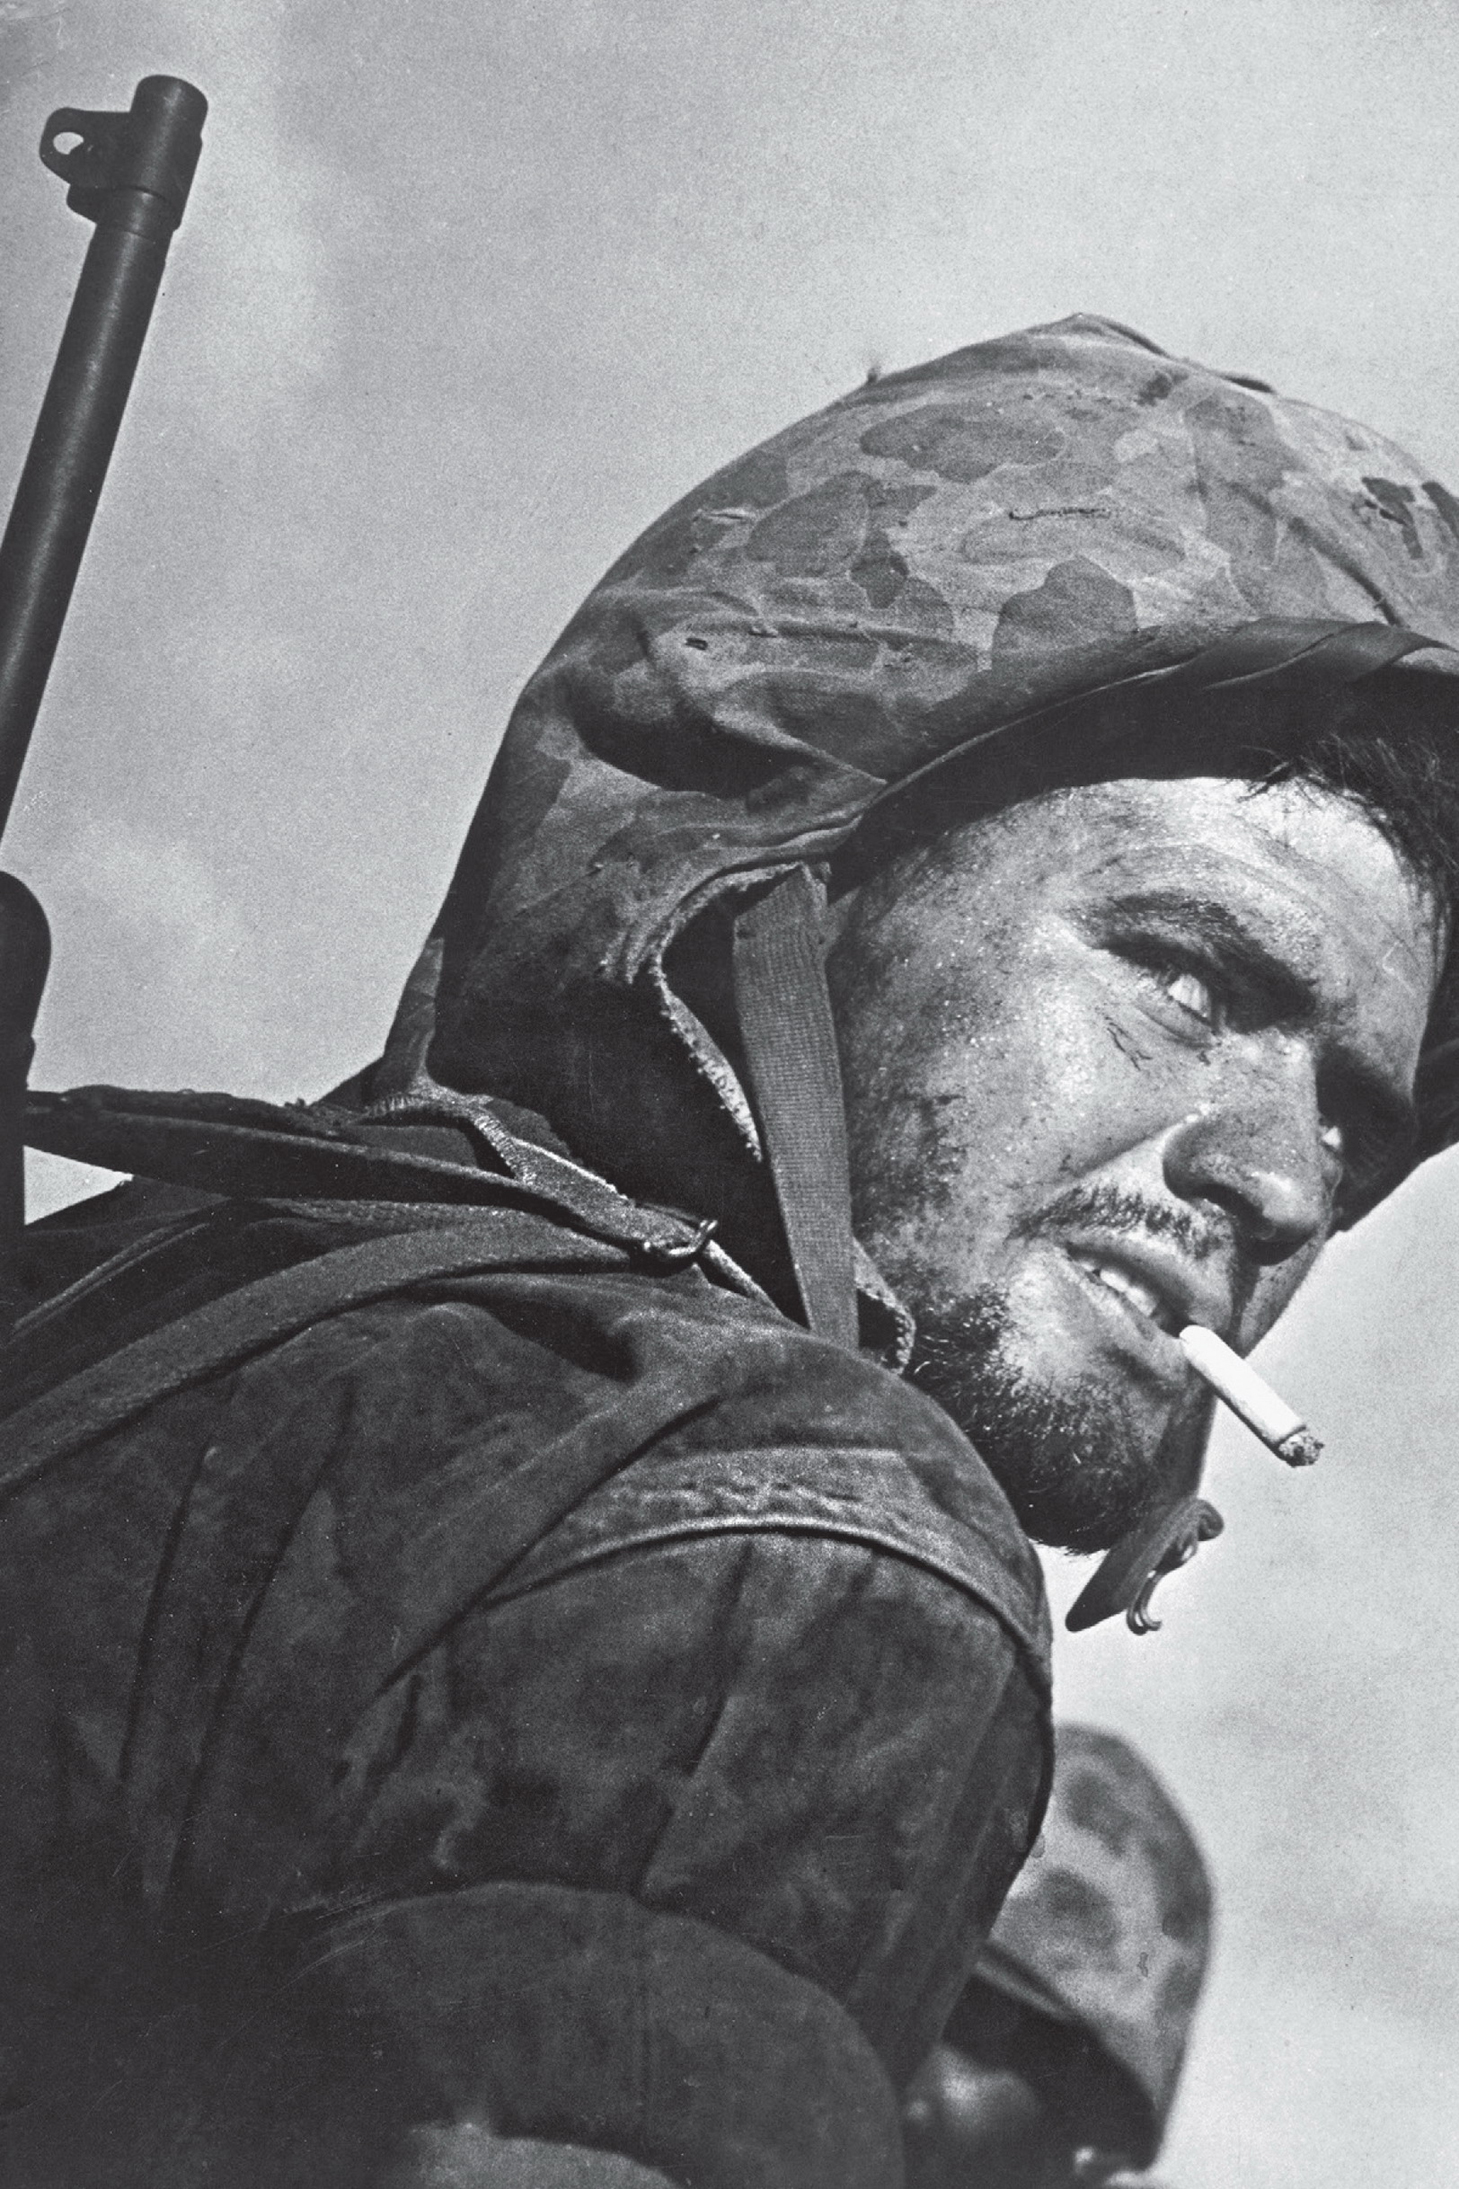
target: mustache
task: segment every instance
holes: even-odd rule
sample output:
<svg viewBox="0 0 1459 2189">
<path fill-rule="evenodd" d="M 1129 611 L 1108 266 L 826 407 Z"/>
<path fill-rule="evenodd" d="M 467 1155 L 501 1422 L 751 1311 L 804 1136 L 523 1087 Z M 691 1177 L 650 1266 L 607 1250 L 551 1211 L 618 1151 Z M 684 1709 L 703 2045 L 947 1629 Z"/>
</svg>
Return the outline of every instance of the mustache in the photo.
<svg viewBox="0 0 1459 2189">
<path fill-rule="evenodd" d="M 1033 1239 L 1088 1225 L 1116 1233 L 1137 1234 L 1170 1241 L 1197 1264 L 1222 1254 L 1232 1255 L 1236 1245 L 1231 1225 L 1214 1216 L 1204 1216 L 1193 1209 L 1149 1200 L 1132 1191 L 1105 1183 L 1073 1186 L 1017 1225 L 1015 1236 Z"/>
</svg>

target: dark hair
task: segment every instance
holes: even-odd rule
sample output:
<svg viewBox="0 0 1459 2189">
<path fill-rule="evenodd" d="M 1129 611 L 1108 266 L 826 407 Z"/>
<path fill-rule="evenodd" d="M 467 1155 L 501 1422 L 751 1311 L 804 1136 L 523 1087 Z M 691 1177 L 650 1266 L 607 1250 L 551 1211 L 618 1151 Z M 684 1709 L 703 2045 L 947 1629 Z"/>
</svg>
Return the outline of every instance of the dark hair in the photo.
<svg viewBox="0 0 1459 2189">
<path fill-rule="evenodd" d="M 1154 772 L 1238 774 L 1260 784 L 1303 781 L 1353 801 L 1368 815 L 1443 908 L 1459 904 L 1459 683 L 1389 675 L 1327 693 L 1298 690 L 1205 695 L 1179 727 L 1180 764 Z M 1148 761 L 1157 757 L 1151 741 L 1141 740 L 1125 756 Z"/>
</svg>

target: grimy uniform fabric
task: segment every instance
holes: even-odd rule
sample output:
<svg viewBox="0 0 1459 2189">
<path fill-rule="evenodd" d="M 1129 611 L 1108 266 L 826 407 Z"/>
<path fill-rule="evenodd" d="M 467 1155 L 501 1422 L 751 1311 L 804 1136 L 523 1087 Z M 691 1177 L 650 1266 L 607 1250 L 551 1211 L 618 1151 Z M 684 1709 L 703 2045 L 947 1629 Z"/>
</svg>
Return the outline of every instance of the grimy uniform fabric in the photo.
<svg viewBox="0 0 1459 2189">
<path fill-rule="evenodd" d="M 186 1096 L 50 1098 L 35 1108 L 36 1143 L 228 1199 L 160 1202 L 152 1185 L 37 1228 L 29 1273 L 36 1310 L 12 1347 L 0 1578 L 10 1660 L 3 1692 L 7 2073 L 0 2099 L 0 2179 L 22 2185 L 384 2183 L 401 2123 L 459 2118 L 626 2151 L 697 2189 L 895 2189 L 897 2090 L 940 2029 L 1037 1829 L 1048 1779 L 1045 1615 L 1034 1557 L 979 1457 L 939 1411 L 882 1365 L 800 1331 L 695 1230 L 760 1162 L 756 1121 L 716 999 L 713 947 L 679 993 L 673 956 L 729 897 L 838 852 L 919 769 L 1047 729 L 1051 711 L 1093 689 L 1172 676 L 1235 635 L 1300 661 L 1354 629 L 1417 676 L 1453 667 L 1459 509 L 1372 434 L 1175 360 L 1106 322 L 1079 319 L 979 347 L 865 388 L 727 469 L 652 527 L 598 587 L 521 698 L 441 922 L 382 1065 L 313 1113 Z M 461 1221 L 482 1224 L 482 1268 L 330 1311 L 111 1416 L 137 1346 L 183 1362 L 208 1305 L 345 1242 Z M 481 1179 L 503 1180 L 566 1245 L 515 1265 Z M 692 1212 L 665 1262 L 661 1216 L 585 1217 L 612 1188 Z"/>
<path fill-rule="evenodd" d="M 3 2030 L 13 2103 L 0 2121 L 0 2178 L 20 2184 L 368 2183 L 401 2122 L 464 2119 L 621 2150 L 695 2184 L 888 2184 L 900 2171 L 894 2092 L 935 2037 L 1035 1831 L 1045 1789 L 1046 1631 L 1036 1565 L 997 1487 L 939 1409 L 878 1367 L 809 1337 L 764 1303 L 579 1240 L 564 1212 L 553 1267 L 490 1269 L 340 1312 L 70 1448 L 8 1497 L 0 1558 L 6 1626 Z M 137 1187 L 34 1228 L 30 1282 L 55 1298 L 12 1347 L 10 1465 L 48 1391 L 272 1270 L 443 1215 L 434 1203 L 172 1205 Z M 501 1570 L 522 1507 L 540 1516 L 542 1485 L 579 1478 L 586 1451 L 597 1483 Z"/>
</svg>

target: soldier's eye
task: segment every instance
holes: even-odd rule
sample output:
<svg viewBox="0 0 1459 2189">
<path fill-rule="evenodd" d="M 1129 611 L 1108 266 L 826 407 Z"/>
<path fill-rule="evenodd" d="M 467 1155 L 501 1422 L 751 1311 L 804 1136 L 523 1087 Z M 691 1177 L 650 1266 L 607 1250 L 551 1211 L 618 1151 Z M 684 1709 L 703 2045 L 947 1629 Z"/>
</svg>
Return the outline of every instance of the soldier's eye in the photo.
<svg viewBox="0 0 1459 2189">
<path fill-rule="evenodd" d="M 1171 1001 L 1209 1027 L 1216 1028 L 1220 1019 L 1220 1009 L 1213 985 L 1193 970 L 1186 968 L 1168 971 L 1164 980 L 1166 994 Z"/>
<path fill-rule="evenodd" d="M 1166 1025 L 1189 1038 L 1201 1040 L 1225 1031 L 1242 1013 L 1240 985 L 1229 972 L 1185 939 L 1136 929 L 1132 932 L 1116 933 L 1111 944 L 1117 954 L 1135 967 L 1148 996 L 1156 1005 Z"/>
</svg>

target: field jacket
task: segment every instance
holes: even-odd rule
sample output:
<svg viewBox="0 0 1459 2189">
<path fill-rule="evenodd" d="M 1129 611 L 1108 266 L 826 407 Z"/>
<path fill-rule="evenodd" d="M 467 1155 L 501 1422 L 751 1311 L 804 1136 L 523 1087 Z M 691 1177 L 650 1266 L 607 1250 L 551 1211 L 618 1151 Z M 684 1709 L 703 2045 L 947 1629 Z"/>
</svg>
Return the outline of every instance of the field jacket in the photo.
<svg viewBox="0 0 1459 2189">
<path fill-rule="evenodd" d="M 0 2179 L 20 2185 L 382 2182 L 406 2127 L 451 2119 L 615 2149 L 697 2185 L 895 2184 L 900 2170 L 895 2094 L 937 2035 L 1038 1827 L 1048 1778 L 1046 1614 L 1035 1559 L 995 1482 L 943 1412 L 876 1362 L 818 1340 L 774 1310 L 693 1225 L 524 1147 L 525 1186 L 451 1125 L 363 1127 L 339 1114 L 158 1101 L 122 1119 L 138 1157 L 188 1132 L 231 1195 L 136 1183 L 32 1229 L 31 1312 L 9 1350 L 4 1458 L 4 1906 L 9 1935 Z"/>
</svg>

